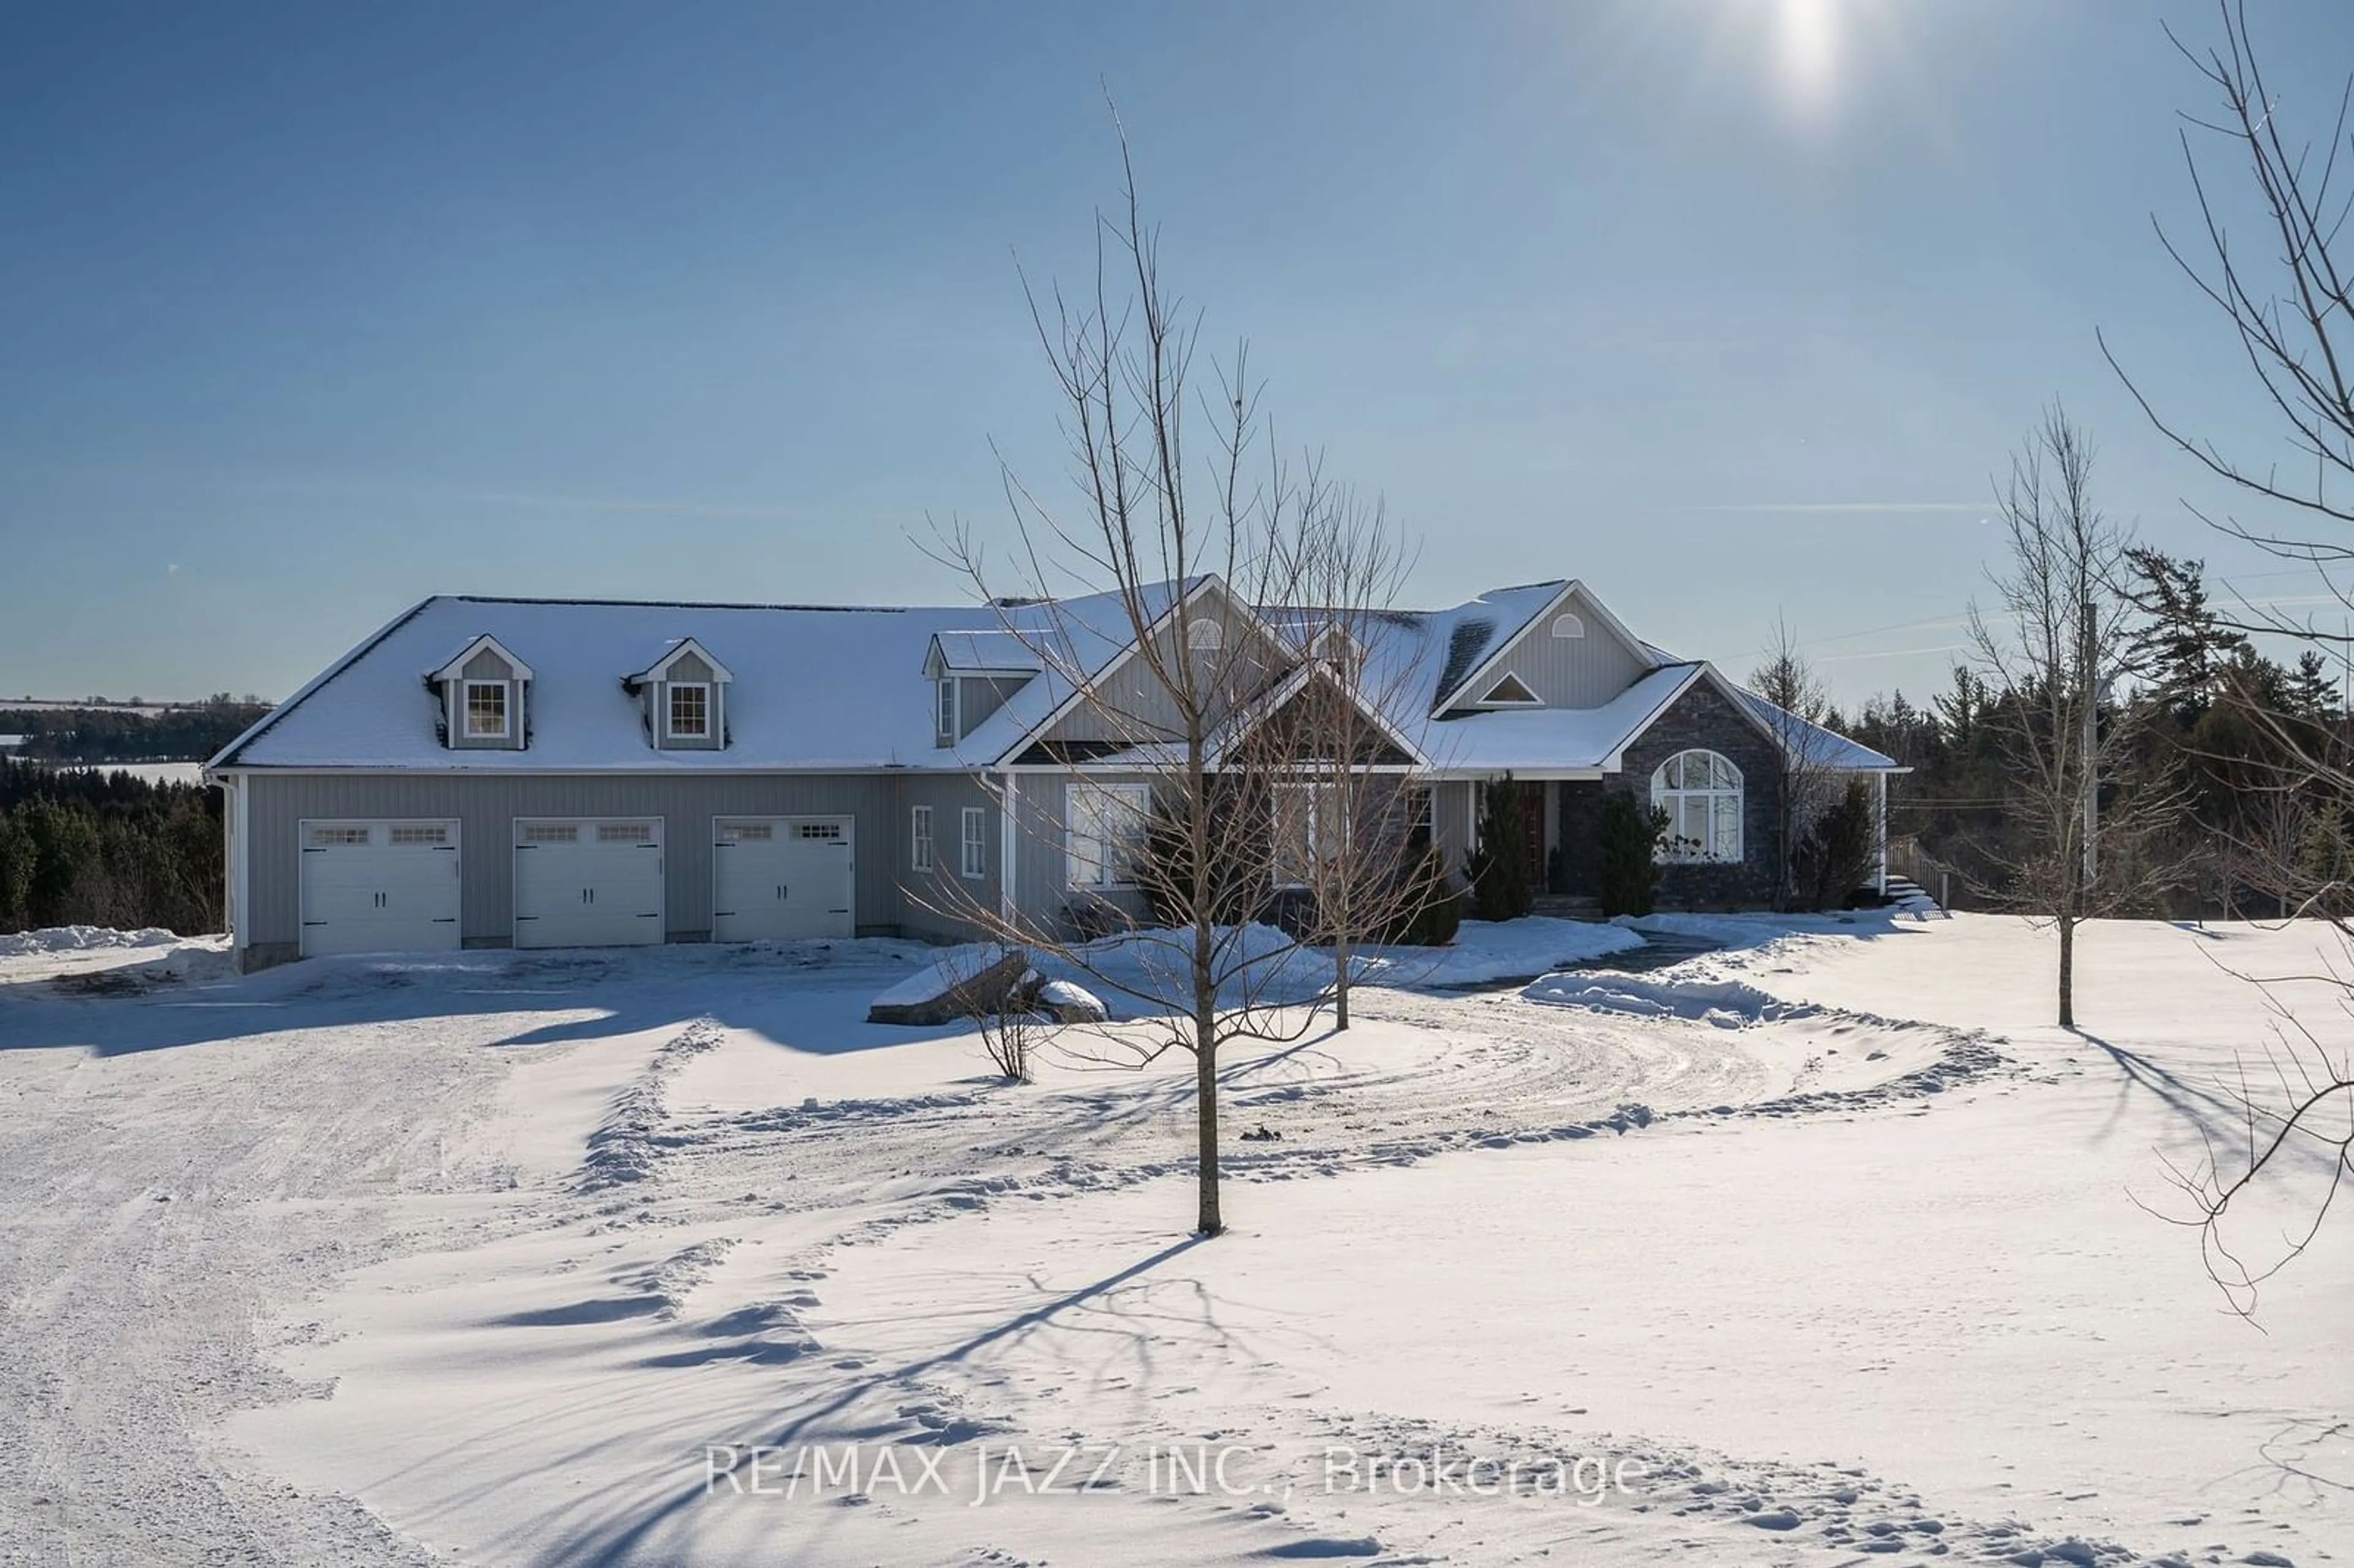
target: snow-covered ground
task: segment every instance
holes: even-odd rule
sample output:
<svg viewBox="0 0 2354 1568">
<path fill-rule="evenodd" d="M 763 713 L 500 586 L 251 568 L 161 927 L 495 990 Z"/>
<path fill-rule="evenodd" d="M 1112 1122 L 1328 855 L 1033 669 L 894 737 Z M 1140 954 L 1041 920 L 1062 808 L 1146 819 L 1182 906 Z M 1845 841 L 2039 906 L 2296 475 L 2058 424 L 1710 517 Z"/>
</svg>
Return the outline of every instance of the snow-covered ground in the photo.
<svg viewBox="0 0 2354 1568">
<path fill-rule="evenodd" d="M 2085 937 L 2080 1035 L 2048 1028 L 2049 940 L 2009 920 L 1727 922 L 1685 931 L 1669 916 L 1646 927 L 1730 945 L 1661 970 L 1553 976 L 1520 991 L 1437 991 L 1579 957 L 1541 928 L 1468 930 L 1459 976 L 1358 992 L 1356 1027 L 1227 1058 L 1227 1236 L 1192 1243 L 1190 1063 L 1121 1073 L 1055 1055 L 1030 1086 L 992 1082 L 969 1033 L 864 1025 L 865 1004 L 938 952 L 889 942 L 317 961 L 238 980 L 215 942 L 36 948 L 0 959 L 0 1562 L 395 1563 L 1531 1562 L 2331 1562 L 2354 1549 L 2354 1229 L 2341 1224 L 2264 1295 L 2261 1331 L 2223 1312 L 2189 1236 L 2135 1205 L 2165 1198 L 2157 1152 L 2195 1150 L 2218 1075 L 2264 1038 L 2261 1000 L 2215 963 L 2309 969 L 2314 934 L 2113 924 Z M 2312 1022 L 2354 1030 L 2309 987 Z"/>
</svg>

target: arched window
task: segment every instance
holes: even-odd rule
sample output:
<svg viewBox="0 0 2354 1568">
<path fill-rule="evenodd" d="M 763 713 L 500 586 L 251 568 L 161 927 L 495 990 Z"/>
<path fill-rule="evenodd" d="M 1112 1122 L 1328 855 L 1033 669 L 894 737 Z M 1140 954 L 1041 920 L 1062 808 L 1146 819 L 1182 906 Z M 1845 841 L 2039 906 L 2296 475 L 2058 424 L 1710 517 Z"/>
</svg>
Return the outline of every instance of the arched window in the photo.
<svg viewBox="0 0 2354 1568">
<path fill-rule="evenodd" d="M 1223 625 L 1216 620 L 1206 616 L 1194 619 L 1188 622 L 1185 634 L 1187 649 L 1193 652 L 1211 652 L 1220 650 L 1223 644 Z"/>
<path fill-rule="evenodd" d="M 1693 748 L 1670 757 L 1653 772 L 1650 784 L 1651 802 L 1666 813 L 1669 825 L 1657 854 L 1659 861 L 1676 863 L 1739 862 L 1743 857 L 1743 781 L 1740 770 L 1727 758 L 1712 751 Z"/>
<path fill-rule="evenodd" d="M 1575 613 L 1563 613 L 1553 620 L 1551 627 L 1551 636 L 1559 639 L 1574 639 L 1582 638 L 1586 634 L 1584 621 Z"/>
</svg>

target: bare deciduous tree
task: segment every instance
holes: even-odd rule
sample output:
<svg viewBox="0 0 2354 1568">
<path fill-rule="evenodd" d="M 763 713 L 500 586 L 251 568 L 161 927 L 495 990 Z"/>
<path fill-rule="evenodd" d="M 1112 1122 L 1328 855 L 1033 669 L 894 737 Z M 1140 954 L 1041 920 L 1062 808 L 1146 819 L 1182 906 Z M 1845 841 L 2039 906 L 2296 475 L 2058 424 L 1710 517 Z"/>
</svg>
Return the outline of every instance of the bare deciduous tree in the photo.
<svg viewBox="0 0 2354 1568">
<path fill-rule="evenodd" d="M 2104 699 L 2126 667 L 2132 607 L 2117 588 L 2129 535 L 2097 509 L 2092 495 L 2093 447 L 2056 405 L 2033 432 L 1997 493 L 2009 559 L 1991 574 L 1999 610 L 1990 617 L 1972 606 L 1968 635 L 1993 696 L 1986 718 L 1999 729 L 2013 785 L 2018 841 L 2002 861 L 2010 906 L 2053 927 L 2058 936 L 2057 1022 L 2073 1028 L 2074 939 L 2081 921 L 2141 905 L 2167 885 L 2172 870 L 2153 849 L 2179 815 L 2175 796 L 2146 764 L 2137 742 L 2137 720 L 2130 705 Z"/>
<path fill-rule="evenodd" d="M 967 576 L 1064 698 L 1041 744 L 991 784 L 1004 820 L 1069 868 L 1070 899 L 1060 912 L 1040 913 L 1031 898 L 983 902 L 947 878 L 932 895 L 991 938 L 1050 956 L 1126 1003 L 1137 1021 L 1097 1031 L 1078 1052 L 1106 1065 L 1140 1065 L 1179 1050 L 1193 1057 L 1199 1234 L 1220 1233 L 1218 1065 L 1221 1047 L 1238 1040 L 1285 1042 L 1306 1037 L 1333 988 L 1301 982 L 1322 960 L 1308 952 L 1314 918 L 1278 930 L 1287 869 L 1299 852 L 1279 831 L 1278 791 L 1352 756 L 1359 712 L 1329 634 L 1358 627 L 1399 570 L 1394 542 L 1310 460 L 1292 465 L 1278 455 L 1241 346 L 1205 394 L 1193 374 L 1199 326 L 1163 282 L 1157 232 L 1143 217 L 1124 137 L 1122 204 L 1097 218 L 1094 287 L 1080 300 L 1025 286 L 1036 332 L 1057 386 L 1077 499 L 1061 506 L 1002 465 L 1016 534 L 1010 569 L 1001 570 L 969 525 L 947 530 L 935 552 Z M 1311 606 L 1317 647 L 1298 644 L 1279 610 Z M 1341 856 L 1352 888 L 1371 885 L 1373 861 Z M 1191 444 L 1202 426 L 1212 431 L 1206 453 Z M 1352 929 L 1377 912 L 1352 906 Z"/>
<path fill-rule="evenodd" d="M 2221 40 L 2201 49 L 2168 34 L 2216 97 L 2216 113 L 2188 115 L 2179 141 L 2200 216 L 2198 241 L 2183 247 L 2158 224 L 2160 244 L 2229 326 L 2276 436 L 2297 460 L 2291 465 L 2224 450 L 2159 411 L 2103 339 L 2102 351 L 2158 431 L 2207 471 L 2291 521 L 2284 524 L 2200 514 L 2218 531 L 2311 568 L 2326 600 L 2354 612 L 2346 570 L 2354 565 L 2354 541 L 2333 531 L 2354 522 L 2354 275 L 2336 259 L 2354 197 L 2338 171 L 2354 108 L 2354 76 L 2341 87 L 2319 151 L 2286 114 L 2259 60 L 2243 0 L 2217 0 Z M 2192 1199 L 2210 1273 L 2236 1310 L 2253 1311 L 2255 1287 L 2303 1250 L 2354 1165 L 2354 1055 L 2325 1046 L 2275 989 L 2265 994 L 2275 1021 L 2265 1070 L 2226 1087 L 2243 1113 L 2244 1138 L 2177 1179 Z M 2248 716 L 2286 749 L 2253 842 L 2232 846 L 2232 858 L 2250 879 L 2279 890 L 2292 909 L 2335 923 L 2343 951 L 2354 952 L 2346 914 L 2347 825 L 2354 821 L 2354 779 L 2344 723 L 2312 729 L 2256 711 Z M 2274 1174 L 2307 1155 L 2320 1161 L 2327 1179 L 2303 1234 L 2267 1227 L 2269 1257 L 2251 1259 L 2223 1236 L 2224 1221 Z M 2349 642 L 2306 615 L 2245 606 L 2244 618 L 2217 617 L 2236 630 L 2279 633 L 2315 646 Z M 2211 136 L 2242 171 L 2240 185 L 2214 183 L 2193 139 Z M 2318 977 L 2337 990 L 2341 1009 L 2354 1005 L 2354 978 L 2336 965 Z M 2262 241 L 2244 250 L 2232 242 L 2233 216 L 2252 219 Z"/>
<path fill-rule="evenodd" d="M 1363 506 L 1344 493 L 1311 514 L 1285 546 L 1297 556 L 1290 567 L 1296 602 L 1272 617 L 1301 676 L 1284 782 L 1278 784 L 1278 878 L 1306 895 L 1302 915 L 1312 940 L 1331 952 L 1331 993 L 1335 1030 L 1348 1030 L 1353 967 L 1364 947 L 1401 927 L 1424 902 L 1447 895 L 1442 867 L 1423 856 L 1414 839 L 1414 813 L 1426 802 L 1406 779 L 1427 758 L 1384 716 L 1403 710 L 1416 671 L 1396 605 L 1413 558 L 1377 505 Z"/>
</svg>

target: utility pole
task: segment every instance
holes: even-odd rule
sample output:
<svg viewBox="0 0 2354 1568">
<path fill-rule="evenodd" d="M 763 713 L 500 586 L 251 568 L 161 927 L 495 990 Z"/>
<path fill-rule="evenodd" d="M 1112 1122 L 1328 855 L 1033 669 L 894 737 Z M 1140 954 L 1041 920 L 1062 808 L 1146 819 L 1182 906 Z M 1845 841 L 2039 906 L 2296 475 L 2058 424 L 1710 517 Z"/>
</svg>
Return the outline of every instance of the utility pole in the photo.
<svg viewBox="0 0 2354 1568">
<path fill-rule="evenodd" d="M 2097 878 L 2098 789 L 2097 752 L 2099 689 L 2094 667 L 2097 656 L 2097 602 L 2087 597 L 2081 604 L 2080 660 L 2082 783 L 2083 807 L 2082 885 L 2088 891 Z"/>
</svg>

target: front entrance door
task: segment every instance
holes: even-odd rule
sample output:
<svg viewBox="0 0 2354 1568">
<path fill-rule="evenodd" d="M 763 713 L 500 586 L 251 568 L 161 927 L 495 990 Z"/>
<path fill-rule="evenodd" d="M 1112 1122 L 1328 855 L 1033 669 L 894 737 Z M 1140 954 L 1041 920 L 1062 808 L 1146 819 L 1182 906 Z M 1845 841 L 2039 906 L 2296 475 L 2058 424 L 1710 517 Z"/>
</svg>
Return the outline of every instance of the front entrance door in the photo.
<svg viewBox="0 0 2354 1568">
<path fill-rule="evenodd" d="M 1530 887 L 1539 890 L 1547 890 L 1546 840 L 1545 810 L 1548 792 L 1544 782 L 1524 782 L 1518 783 L 1524 857 Z"/>
</svg>

